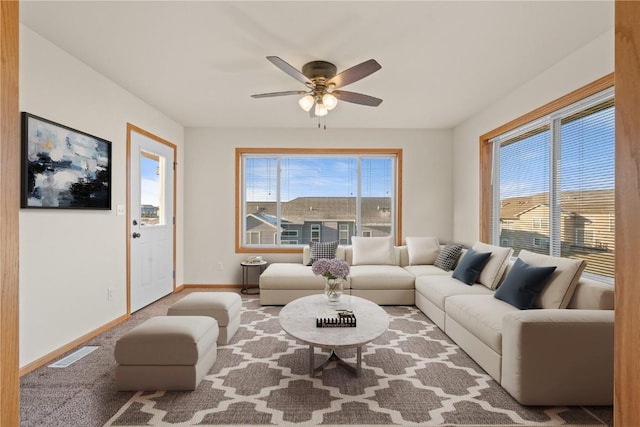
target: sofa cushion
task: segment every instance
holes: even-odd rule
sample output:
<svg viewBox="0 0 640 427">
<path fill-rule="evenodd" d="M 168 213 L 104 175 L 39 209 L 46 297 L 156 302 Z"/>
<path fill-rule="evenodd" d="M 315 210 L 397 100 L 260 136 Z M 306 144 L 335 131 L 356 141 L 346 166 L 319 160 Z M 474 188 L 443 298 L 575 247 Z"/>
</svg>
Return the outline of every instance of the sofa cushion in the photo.
<svg viewBox="0 0 640 427">
<path fill-rule="evenodd" d="M 307 265 L 311 265 L 319 259 L 332 259 L 336 258 L 336 252 L 338 245 L 339 241 L 323 242 L 317 242 L 313 241 L 309 243 L 310 249 L 310 259 Z"/>
<path fill-rule="evenodd" d="M 414 276 L 403 268 L 398 266 L 380 265 L 364 265 L 362 266 L 355 266 L 351 267 L 349 278 L 351 289 L 360 290 L 374 290 L 381 289 L 385 290 L 398 289 L 414 289 L 415 276 Z"/>
<path fill-rule="evenodd" d="M 392 236 L 384 237 L 364 237 L 352 236 L 352 265 L 395 265 L 394 246 Z"/>
<path fill-rule="evenodd" d="M 613 310 L 615 305 L 614 302 L 614 287 L 611 285 L 583 277 L 579 281 L 576 287 L 570 302 L 567 308 L 574 309 L 597 310 Z"/>
<path fill-rule="evenodd" d="M 316 289 L 320 290 L 324 289 L 324 278 L 321 276 L 316 276 L 312 271 L 311 267 L 298 263 L 272 263 L 261 274 L 259 280 L 259 285 L 261 289 Z"/>
<path fill-rule="evenodd" d="M 351 256 L 350 252 L 351 246 L 339 245 L 336 250 L 335 258 L 344 260 L 350 264 L 351 260 Z M 311 258 L 311 250 L 309 245 L 303 246 L 302 263 L 304 266 L 309 265 Z"/>
<path fill-rule="evenodd" d="M 519 310 L 509 304 L 494 298 L 492 295 L 458 295 L 447 298 L 445 304 L 446 314 L 450 317 L 481 341 L 492 349 L 498 354 L 502 354 L 502 322 L 504 314 Z"/>
<path fill-rule="evenodd" d="M 439 268 L 434 265 L 411 265 L 403 268 L 412 274 L 417 277 L 420 276 L 429 275 L 450 276 L 450 272 L 445 271 Z"/>
<path fill-rule="evenodd" d="M 472 249 L 469 249 L 462 258 L 453 272 L 452 277 L 470 285 L 474 284 L 478 278 L 482 270 L 488 261 L 491 255 L 491 252 L 479 253 Z"/>
<path fill-rule="evenodd" d="M 534 266 L 556 266 L 556 268 L 547 284 L 537 298 L 534 306 L 540 308 L 548 308 L 555 309 L 567 307 L 571 299 L 581 275 L 586 265 L 584 260 L 564 258 L 534 253 L 523 249 L 519 254 L 519 258 L 528 264 Z"/>
<path fill-rule="evenodd" d="M 129 331 L 119 338 L 115 346 L 114 355 L 117 363 L 123 365 L 194 365 L 209 352 L 211 348 L 215 348 L 218 335 L 218 323 L 214 318 L 203 316 L 155 316 L 146 320 Z"/>
<path fill-rule="evenodd" d="M 409 265 L 432 265 L 435 261 L 440 251 L 440 245 L 437 237 L 406 237 L 406 244 L 408 249 L 409 261 Z"/>
<path fill-rule="evenodd" d="M 438 255 L 438 256 L 434 262 L 435 266 L 445 271 L 449 271 L 453 269 L 457 262 L 462 252 L 463 245 L 450 243 L 443 247 Z"/>
<path fill-rule="evenodd" d="M 546 284 L 548 279 L 556 268 L 555 266 L 545 267 L 534 267 L 527 264 L 518 258 L 513 265 L 504 281 L 495 293 L 494 297 L 510 304 L 519 309 L 528 309 L 532 308 L 536 299 Z"/>
<path fill-rule="evenodd" d="M 471 248 L 478 252 L 490 252 L 491 255 L 487 263 L 482 270 L 477 281 L 491 289 L 496 289 L 500 282 L 513 252 L 513 248 L 491 245 L 480 242 L 476 242 Z"/>
<path fill-rule="evenodd" d="M 450 275 L 418 276 L 415 280 L 415 286 L 416 292 L 418 292 L 442 310 L 444 310 L 446 298 L 456 295 L 493 295 L 493 291 L 480 284 L 469 285 L 465 284 L 454 278 Z"/>
</svg>

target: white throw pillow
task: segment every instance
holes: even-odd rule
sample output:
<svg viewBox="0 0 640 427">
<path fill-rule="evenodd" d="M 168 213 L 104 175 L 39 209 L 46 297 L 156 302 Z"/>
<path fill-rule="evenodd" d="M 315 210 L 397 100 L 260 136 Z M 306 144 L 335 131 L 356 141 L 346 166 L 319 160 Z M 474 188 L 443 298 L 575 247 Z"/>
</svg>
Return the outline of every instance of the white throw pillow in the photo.
<svg viewBox="0 0 640 427">
<path fill-rule="evenodd" d="M 547 284 L 537 298 L 534 306 L 539 308 L 562 309 L 567 307 L 572 297 L 578 282 L 586 265 L 585 260 L 549 256 L 528 251 L 523 249 L 518 255 L 520 259 L 530 265 L 535 266 L 556 266 L 556 269 L 550 278 Z"/>
<path fill-rule="evenodd" d="M 409 258 L 409 265 L 433 265 L 440 251 L 440 246 L 438 238 L 432 237 L 406 237 L 406 242 Z"/>
<path fill-rule="evenodd" d="M 480 242 L 476 242 L 472 247 L 476 252 L 486 253 L 484 252 L 491 252 L 491 256 L 478 277 L 477 282 L 491 289 L 496 289 L 498 286 L 503 276 L 513 252 L 513 248 L 491 245 Z"/>
<path fill-rule="evenodd" d="M 391 236 L 387 237 L 362 237 L 354 236 L 352 239 L 352 265 L 395 265 L 394 249 L 393 239 Z"/>
</svg>

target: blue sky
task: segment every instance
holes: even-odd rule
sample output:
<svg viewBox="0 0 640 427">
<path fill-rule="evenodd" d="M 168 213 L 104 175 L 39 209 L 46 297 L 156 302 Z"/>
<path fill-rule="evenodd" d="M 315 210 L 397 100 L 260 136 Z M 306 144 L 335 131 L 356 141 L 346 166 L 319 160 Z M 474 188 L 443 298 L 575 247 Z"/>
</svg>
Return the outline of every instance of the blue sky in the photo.
<svg viewBox="0 0 640 427">
<path fill-rule="evenodd" d="M 566 191 L 579 190 L 614 189 L 615 136 L 613 107 L 563 125 L 561 131 L 562 144 L 560 174 L 561 190 Z M 501 148 L 500 171 L 500 195 L 501 199 L 517 196 L 524 196 L 547 192 L 549 185 L 549 130 L 505 147 Z"/>
<path fill-rule="evenodd" d="M 300 197 L 352 197 L 357 195 L 357 162 L 355 158 L 341 157 L 317 157 L 313 158 L 297 157 L 289 157 L 281 159 L 281 201 L 287 201 Z M 247 158 L 245 163 L 246 191 L 246 200 L 251 201 L 276 201 L 276 182 L 277 175 L 275 158 Z M 363 158 L 361 162 L 362 174 L 362 197 L 383 197 L 391 195 L 393 182 L 392 177 L 392 161 L 387 158 Z"/>
</svg>

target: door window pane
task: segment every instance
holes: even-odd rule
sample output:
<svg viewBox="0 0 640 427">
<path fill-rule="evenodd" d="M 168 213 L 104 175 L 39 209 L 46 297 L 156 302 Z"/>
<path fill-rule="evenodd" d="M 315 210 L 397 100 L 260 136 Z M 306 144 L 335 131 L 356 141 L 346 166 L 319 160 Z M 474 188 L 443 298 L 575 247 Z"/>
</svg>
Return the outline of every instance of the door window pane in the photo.
<svg viewBox="0 0 640 427">
<path fill-rule="evenodd" d="M 140 215 L 141 225 L 145 226 L 156 225 L 165 225 L 164 205 L 163 200 L 164 193 L 163 189 L 164 177 L 164 158 L 155 154 L 144 151 L 141 151 L 140 162 L 140 202 L 141 210 Z"/>
</svg>

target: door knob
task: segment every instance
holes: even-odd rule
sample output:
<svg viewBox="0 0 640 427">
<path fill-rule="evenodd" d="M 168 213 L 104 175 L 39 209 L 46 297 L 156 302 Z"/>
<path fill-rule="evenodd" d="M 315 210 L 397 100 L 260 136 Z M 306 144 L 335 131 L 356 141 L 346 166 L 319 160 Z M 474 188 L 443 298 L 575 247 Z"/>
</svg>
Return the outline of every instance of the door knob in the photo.
<svg viewBox="0 0 640 427">
<path fill-rule="evenodd" d="M 140 238 L 141 236 L 141 234 L 137 232 L 134 232 L 132 236 L 135 240 L 135 238 Z"/>
</svg>

